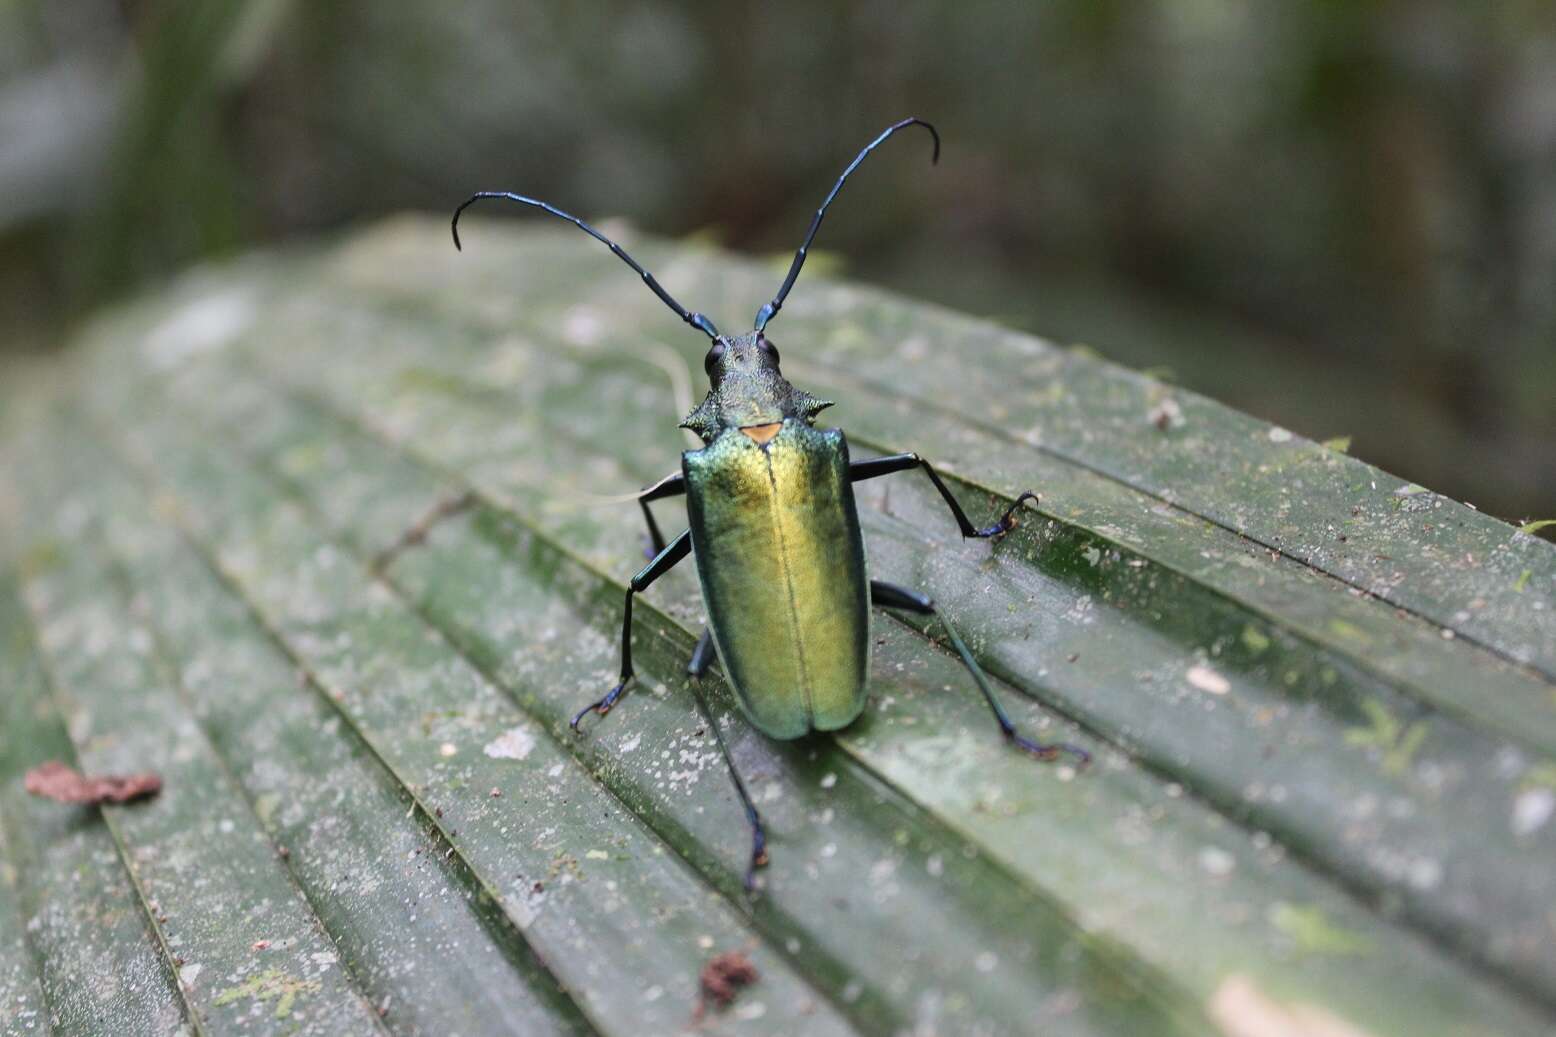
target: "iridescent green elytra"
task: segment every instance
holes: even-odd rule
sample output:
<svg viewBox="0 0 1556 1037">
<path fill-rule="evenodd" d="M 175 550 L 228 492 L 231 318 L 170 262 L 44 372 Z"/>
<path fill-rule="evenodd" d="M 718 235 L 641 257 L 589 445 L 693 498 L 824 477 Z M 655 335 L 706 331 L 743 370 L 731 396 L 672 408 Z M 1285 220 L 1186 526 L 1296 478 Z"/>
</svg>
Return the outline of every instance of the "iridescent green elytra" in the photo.
<svg viewBox="0 0 1556 1037">
<path fill-rule="evenodd" d="M 824 214 L 848 177 L 871 151 L 900 129 L 921 125 L 933 136 L 938 159 L 940 137 L 928 123 L 911 117 L 889 127 L 864 148 L 842 174 L 817 212 L 776 296 L 758 312 L 752 332 L 724 337 L 704 314 L 685 310 L 624 250 L 584 222 L 542 201 L 508 192 L 479 192 L 458 208 L 453 217 L 455 246 L 462 209 L 482 198 L 500 198 L 537 208 L 574 224 L 610 248 L 682 319 L 708 336 L 712 343 L 705 360 L 711 391 L 681 425 L 699 435 L 705 446 L 683 454 L 681 470 L 637 495 L 655 548 L 650 563 L 633 577 L 626 592 L 622 628 L 620 682 L 571 718 L 574 731 L 587 713 L 608 714 L 632 679 L 632 606 L 641 591 L 694 552 L 709 623 L 687 667 L 694 678 L 706 673 L 715 650 L 743 712 L 755 727 L 773 738 L 790 739 L 851 724 L 865 707 L 870 655 L 870 606 L 937 616 L 1009 742 L 1043 760 L 1069 752 L 1085 763 L 1088 753 L 1066 743 L 1038 744 L 1017 733 L 968 647 L 927 596 L 868 576 L 852 482 L 922 468 L 952 513 L 964 537 L 994 538 L 1014 527 L 1017 509 L 1037 495 L 1023 491 L 992 526 L 976 528 L 930 464 L 914 453 L 851 461 L 843 431 L 815 429 L 815 416 L 830 404 L 793 387 L 780 374 L 778 352 L 764 333 L 793 287 Z M 752 889 L 755 869 L 767 862 L 761 819 L 699 694 L 697 700 L 724 755 L 752 831 L 752 847 L 744 883 Z M 688 530 L 666 543 L 647 504 L 685 493 Z M 425 522 L 412 529 L 390 553 L 426 536 Z"/>
</svg>

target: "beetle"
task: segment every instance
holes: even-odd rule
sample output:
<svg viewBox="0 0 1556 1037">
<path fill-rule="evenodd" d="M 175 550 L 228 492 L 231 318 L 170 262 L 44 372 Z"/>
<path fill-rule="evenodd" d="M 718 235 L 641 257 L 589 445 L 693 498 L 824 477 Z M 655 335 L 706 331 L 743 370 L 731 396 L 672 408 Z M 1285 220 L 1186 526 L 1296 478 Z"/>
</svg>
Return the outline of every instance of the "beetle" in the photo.
<svg viewBox="0 0 1556 1037">
<path fill-rule="evenodd" d="M 574 732 L 587 714 L 607 715 L 634 678 L 631 640 L 633 599 L 691 553 L 695 561 L 708 621 L 687 667 L 693 678 L 702 678 L 716 657 L 746 719 L 766 736 L 783 740 L 846 727 L 858 718 L 866 705 L 871 605 L 937 617 L 1010 744 L 1040 759 L 1052 760 L 1065 752 L 1086 763 L 1088 753 L 1068 743 L 1039 744 L 1018 732 L 966 644 L 929 596 L 869 577 L 852 484 L 898 472 L 922 470 L 943 499 L 965 538 L 996 538 L 1015 526 L 1018 509 L 1038 495 L 1026 490 L 990 526 L 976 527 L 929 461 L 912 452 L 854 461 L 841 428 L 816 428 L 816 415 L 833 404 L 794 387 L 781 374 L 779 352 L 765 333 L 793 287 L 825 215 L 848 178 L 876 147 L 907 126 L 922 126 L 933 138 L 932 162 L 939 161 L 940 135 L 930 123 L 911 116 L 886 127 L 846 167 L 817 211 L 777 293 L 758 313 L 751 332 L 722 335 L 706 315 L 686 310 L 629 254 L 589 224 L 545 202 L 506 191 L 478 191 L 456 209 L 450 225 L 457 249 L 459 215 L 478 200 L 501 199 L 531 206 L 568 221 L 611 248 L 677 316 L 712 340 L 704 364 L 710 385 L 706 398 L 680 423 L 703 440 L 702 448 L 682 452 L 681 469 L 637 494 L 652 546 L 649 563 L 630 579 L 623 612 L 620 679 L 608 692 L 571 717 Z M 753 889 L 755 871 L 768 862 L 763 824 L 715 723 L 709 719 L 750 825 L 752 843 L 744 886 Z M 689 528 L 666 542 L 648 504 L 684 495 Z"/>
</svg>

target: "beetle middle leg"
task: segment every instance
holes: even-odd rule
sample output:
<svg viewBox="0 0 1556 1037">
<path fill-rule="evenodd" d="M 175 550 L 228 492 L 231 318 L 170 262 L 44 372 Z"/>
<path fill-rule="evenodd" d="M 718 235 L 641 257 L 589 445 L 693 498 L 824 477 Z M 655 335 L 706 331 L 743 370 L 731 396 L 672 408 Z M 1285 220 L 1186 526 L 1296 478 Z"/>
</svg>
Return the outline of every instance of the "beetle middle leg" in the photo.
<svg viewBox="0 0 1556 1037">
<path fill-rule="evenodd" d="M 633 577 L 626 592 L 622 633 L 622 663 L 620 680 L 607 695 L 585 707 L 572 717 L 570 725 L 575 732 L 584 715 L 592 711 L 602 716 L 608 713 L 634 675 L 631 658 L 632 606 L 634 596 L 644 590 L 686 557 L 691 551 L 690 531 L 685 531 L 658 553 L 652 561 Z"/>
<path fill-rule="evenodd" d="M 1044 744 L 1029 739 L 1019 733 L 996 697 L 984 673 L 955 628 L 928 597 L 914 591 L 879 580 L 871 580 L 870 587 L 872 603 L 880 607 L 936 616 L 939 620 L 996 718 L 1002 732 L 1008 741 L 1039 759 L 1054 760 L 1062 753 L 1070 753 L 1082 764 L 1088 763 L 1091 755 L 1083 749 L 1063 742 Z"/>
<path fill-rule="evenodd" d="M 1023 491 L 994 524 L 982 528 L 974 526 L 957 500 L 928 461 L 913 452 L 851 462 L 849 472 L 850 482 L 858 482 L 916 468 L 922 468 L 948 506 L 957 522 L 964 538 L 990 538 L 1007 532 L 1016 525 L 1016 514 L 1027 500 L 1038 501 L 1037 494 L 1029 490 Z"/>
</svg>

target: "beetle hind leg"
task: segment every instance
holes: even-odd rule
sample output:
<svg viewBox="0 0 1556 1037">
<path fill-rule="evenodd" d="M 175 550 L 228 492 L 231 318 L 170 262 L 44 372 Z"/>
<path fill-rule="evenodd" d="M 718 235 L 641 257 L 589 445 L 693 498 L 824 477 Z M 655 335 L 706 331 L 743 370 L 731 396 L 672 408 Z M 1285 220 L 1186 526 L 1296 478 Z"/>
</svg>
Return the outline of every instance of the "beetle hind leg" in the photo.
<svg viewBox="0 0 1556 1037">
<path fill-rule="evenodd" d="M 694 686 L 692 690 L 699 710 L 708 728 L 712 731 L 731 776 L 751 830 L 752 843 L 750 859 L 742 881 L 745 890 L 750 893 L 755 887 L 755 871 L 768 863 L 765 832 L 760 816 L 739 774 L 720 729 L 701 692 Z M 694 681 L 705 675 L 716 656 L 710 629 L 705 627 L 688 662 L 687 671 Z"/>
<path fill-rule="evenodd" d="M 883 581 L 871 580 L 870 587 L 872 603 L 885 608 L 936 616 L 948 634 L 964 665 L 969 671 L 994 715 L 1006 740 L 1039 760 L 1051 761 L 1066 753 L 1073 755 L 1082 766 L 1090 761 L 1090 754 L 1082 748 L 1063 742 L 1044 744 L 1029 739 L 1017 730 L 995 695 L 986 676 L 955 628 L 938 609 L 930 598 L 917 592 Z"/>
<path fill-rule="evenodd" d="M 713 663 L 716 655 L 712 639 L 711 629 L 705 627 L 701 636 L 695 647 L 687 665 L 687 671 L 690 676 L 697 678 L 704 676 Z"/>
<path fill-rule="evenodd" d="M 751 832 L 751 853 L 743 878 L 743 888 L 749 893 L 756 889 L 755 871 L 768 865 L 765 830 L 759 813 L 737 769 L 718 724 L 699 689 L 694 686 L 692 690 L 700 713 L 714 737 L 723 757 L 740 800 Z M 711 632 L 705 630 L 688 667 L 694 678 L 699 678 L 712 663 Z M 702 666 L 700 673 L 694 669 L 700 662 Z"/>
</svg>

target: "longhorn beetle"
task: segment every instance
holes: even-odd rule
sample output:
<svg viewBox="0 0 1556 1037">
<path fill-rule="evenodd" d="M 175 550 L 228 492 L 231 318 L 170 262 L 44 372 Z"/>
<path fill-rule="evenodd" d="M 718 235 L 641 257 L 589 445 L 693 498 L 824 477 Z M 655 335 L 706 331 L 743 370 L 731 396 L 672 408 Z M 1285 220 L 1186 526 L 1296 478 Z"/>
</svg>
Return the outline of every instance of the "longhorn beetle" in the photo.
<svg viewBox="0 0 1556 1037">
<path fill-rule="evenodd" d="M 716 656 L 746 718 L 763 733 L 778 740 L 843 728 L 858 718 L 865 704 L 870 651 L 869 609 L 879 607 L 937 616 L 1009 742 L 1039 759 L 1052 760 L 1063 751 L 1086 763 L 1086 751 L 1064 743 L 1040 744 L 1017 732 L 966 644 L 928 596 L 868 576 L 852 483 L 920 468 L 944 500 L 964 537 L 996 538 L 1015 526 L 1017 509 L 1037 495 L 1024 491 L 994 524 L 976 527 L 931 465 L 914 453 L 851 461 L 843 430 L 814 428 L 816 414 L 832 404 L 794 387 L 780 374 L 779 353 L 764 331 L 785 304 L 827 210 L 848 178 L 870 153 L 900 129 L 922 125 L 934 139 L 932 162 L 939 160 L 940 136 L 929 122 L 909 117 L 886 128 L 848 164 L 815 214 L 778 292 L 757 314 L 752 332 L 723 336 L 705 315 L 688 311 L 619 246 L 580 219 L 539 200 L 504 191 L 479 192 L 457 207 L 451 229 L 458 249 L 458 216 L 474 202 L 493 197 L 532 206 L 570 222 L 611 249 L 677 316 L 712 340 L 704 363 L 711 390 L 680 426 L 698 434 L 705 446 L 682 453 L 681 469 L 638 494 L 652 546 L 651 561 L 632 578 L 625 597 L 619 683 L 571 719 L 574 732 L 586 713 L 608 714 L 632 679 L 631 642 L 633 598 L 693 553 L 709 620 L 687 666 L 692 677 L 702 677 Z M 767 863 L 763 826 L 715 721 L 708 717 L 751 825 L 752 847 L 744 885 L 753 889 L 755 869 Z M 667 543 L 648 505 L 652 501 L 685 494 L 689 528 Z"/>
</svg>

